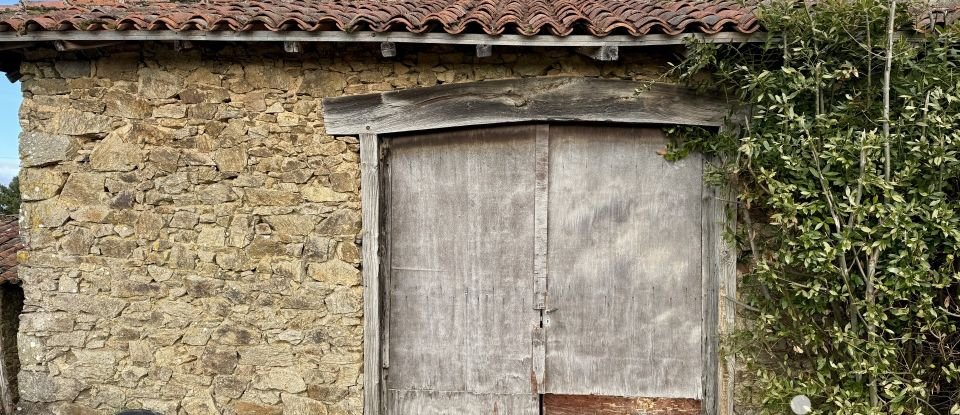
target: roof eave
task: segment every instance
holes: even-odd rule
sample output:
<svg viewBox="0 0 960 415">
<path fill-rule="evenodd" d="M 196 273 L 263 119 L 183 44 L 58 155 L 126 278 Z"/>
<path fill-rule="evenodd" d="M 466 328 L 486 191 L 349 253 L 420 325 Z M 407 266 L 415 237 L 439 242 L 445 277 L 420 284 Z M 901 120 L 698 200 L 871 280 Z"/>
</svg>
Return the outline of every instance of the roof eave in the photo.
<svg viewBox="0 0 960 415">
<path fill-rule="evenodd" d="M 293 31 L 285 32 L 263 31 L 244 32 L 224 31 L 165 31 L 43 31 L 23 33 L 9 32 L 0 32 L 0 50 L 31 47 L 44 42 L 134 42 L 157 41 L 224 42 L 293 42 L 312 43 L 317 42 L 350 43 L 381 42 L 455 45 L 519 46 L 526 47 L 597 47 L 606 46 L 629 47 L 658 46 L 683 44 L 694 39 L 715 43 L 749 43 L 764 42 L 768 35 L 764 32 L 747 33 L 733 32 L 723 32 L 714 34 L 694 33 L 684 33 L 676 35 L 660 34 L 648 34 L 643 36 L 615 35 L 600 37 L 589 35 L 574 35 L 564 36 L 544 35 L 530 36 L 507 34 L 497 36 L 482 34 L 413 33 L 405 32 L 347 32 L 327 31 L 313 32 Z"/>
</svg>

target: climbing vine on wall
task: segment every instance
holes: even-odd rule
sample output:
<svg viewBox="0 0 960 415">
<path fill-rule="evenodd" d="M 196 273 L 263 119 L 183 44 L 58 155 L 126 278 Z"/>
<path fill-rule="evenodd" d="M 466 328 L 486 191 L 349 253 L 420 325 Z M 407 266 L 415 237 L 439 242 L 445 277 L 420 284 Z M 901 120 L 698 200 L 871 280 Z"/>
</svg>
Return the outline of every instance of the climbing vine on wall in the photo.
<svg viewBox="0 0 960 415">
<path fill-rule="evenodd" d="M 810 397 L 816 414 L 959 414 L 960 410 L 960 162 L 960 31 L 953 27 L 915 29 L 916 16 L 926 16 L 930 5 L 876 0 L 828 0 L 816 2 L 771 1 L 760 8 L 759 17 L 771 35 L 766 44 L 738 45 L 694 44 L 688 58 L 676 69 L 685 82 L 725 94 L 736 104 L 724 132 L 690 129 L 672 131 L 679 139 L 667 157 L 681 157 L 691 150 L 714 154 L 720 162 L 711 178 L 728 182 L 738 189 L 738 241 L 741 264 L 740 298 L 735 302 L 740 320 L 739 331 L 724 343 L 738 360 L 739 413 L 786 414 L 790 398 L 801 393 Z"/>
</svg>

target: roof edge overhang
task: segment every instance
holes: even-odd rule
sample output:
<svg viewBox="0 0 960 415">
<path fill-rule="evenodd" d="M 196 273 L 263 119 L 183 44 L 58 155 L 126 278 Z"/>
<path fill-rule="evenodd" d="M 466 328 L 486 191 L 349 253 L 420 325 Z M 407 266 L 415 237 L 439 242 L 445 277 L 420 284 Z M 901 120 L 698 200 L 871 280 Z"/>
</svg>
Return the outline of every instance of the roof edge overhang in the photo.
<svg viewBox="0 0 960 415">
<path fill-rule="evenodd" d="M 679 45 L 692 41 L 700 41 L 712 43 L 756 43 L 767 41 L 767 32 L 748 33 L 724 32 L 714 34 L 694 33 L 684 33 L 676 35 L 660 34 L 648 34 L 643 36 L 615 35 L 600 37 L 589 35 L 571 35 L 565 36 L 543 35 L 529 36 L 513 34 L 500 35 L 392 32 L 348 32 L 328 31 L 314 32 L 292 31 L 286 32 L 264 31 L 243 32 L 225 31 L 48 31 L 21 33 L 11 32 L 0 32 L 0 50 L 28 48 L 47 42 L 137 42 L 160 41 L 221 42 L 243 42 L 364 43 L 383 42 L 452 45 L 478 45 L 534 47 L 633 47 Z"/>
</svg>

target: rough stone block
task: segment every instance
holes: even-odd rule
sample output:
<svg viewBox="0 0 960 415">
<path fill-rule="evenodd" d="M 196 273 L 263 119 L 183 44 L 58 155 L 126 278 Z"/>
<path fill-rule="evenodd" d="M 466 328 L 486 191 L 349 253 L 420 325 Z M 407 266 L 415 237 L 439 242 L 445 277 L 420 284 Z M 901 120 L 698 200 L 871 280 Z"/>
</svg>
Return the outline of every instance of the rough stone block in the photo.
<svg viewBox="0 0 960 415">
<path fill-rule="evenodd" d="M 96 296 L 84 294 L 60 293 L 43 298 L 42 303 L 45 308 L 52 311 L 64 311 L 77 314 L 84 313 L 107 318 L 117 317 L 127 305 L 125 301 L 118 299 L 102 296 Z"/>
<path fill-rule="evenodd" d="M 361 294 L 358 290 L 352 289 L 340 289 L 327 297 L 325 301 L 328 310 L 334 314 L 347 314 L 359 311 L 362 305 L 362 299 Z"/>
<path fill-rule="evenodd" d="M 229 375 L 235 372 L 238 362 L 238 357 L 235 349 L 220 347 L 207 347 L 204 352 L 199 361 L 201 368 L 205 374 L 218 375 Z"/>
<path fill-rule="evenodd" d="M 42 166 L 72 159 L 76 156 L 80 147 L 79 143 L 75 138 L 64 135 L 43 133 L 34 131 L 25 131 L 20 135 L 19 142 L 19 148 L 21 163 L 22 167 Z"/>
<path fill-rule="evenodd" d="M 69 255 L 86 255 L 90 254 L 90 250 L 94 243 L 95 239 L 93 233 L 85 229 L 78 229 L 69 233 L 60 240 L 60 247 L 63 252 Z"/>
<path fill-rule="evenodd" d="M 57 195 L 65 182 L 66 176 L 61 172 L 48 168 L 25 168 L 20 170 L 19 179 L 21 198 L 26 201 L 32 201 L 48 199 Z"/>
<path fill-rule="evenodd" d="M 308 398 L 286 393 L 285 393 L 280 395 L 283 403 L 285 415 L 325 415 L 328 413 L 325 405 L 321 402 Z"/>
<path fill-rule="evenodd" d="M 258 373 L 255 377 L 253 385 L 254 388 L 265 390 L 276 390 L 294 393 L 298 393 L 306 391 L 306 385 L 302 377 L 296 371 L 288 369 L 271 369 L 271 370 Z"/>
<path fill-rule="evenodd" d="M 239 398 L 247 388 L 250 382 L 238 376 L 225 375 L 223 376 L 215 376 L 212 385 L 213 393 L 218 397 L 233 399 Z"/>
<path fill-rule="evenodd" d="M 199 222 L 199 215 L 192 212 L 186 211 L 177 211 L 173 216 L 169 224 L 169 226 L 173 228 L 186 229 L 193 229 Z"/>
<path fill-rule="evenodd" d="M 81 388 L 80 383 L 74 380 L 61 377 L 52 377 L 47 373 L 43 372 L 25 371 L 20 371 L 18 378 L 21 399 L 26 401 L 41 402 L 72 401 L 79 395 Z"/>
<path fill-rule="evenodd" d="M 207 248 L 224 246 L 225 242 L 225 229 L 211 226 L 202 226 L 196 242 L 198 246 Z"/>
<path fill-rule="evenodd" d="M 76 60 L 57 60 L 54 65 L 57 72 L 64 78 L 81 78 L 90 77 L 92 74 L 92 65 L 90 61 Z"/>
<path fill-rule="evenodd" d="M 288 191 L 259 189 L 247 189 L 245 192 L 245 199 L 247 203 L 253 206 L 294 206 L 300 203 L 302 199 L 298 193 Z"/>
<path fill-rule="evenodd" d="M 138 120 L 148 118 L 152 113 L 152 107 L 148 101 L 140 98 L 136 95 L 117 90 L 110 90 L 104 96 L 103 100 L 105 104 L 105 113 L 106 115 Z"/>
<path fill-rule="evenodd" d="M 333 284 L 348 286 L 359 285 L 361 278 L 361 274 L 359 270 L 351 264 L 338 259 L 334 259 L 320 264 L 309 264 L 307 273 L 309 277 L 317 281 Z"/>
<path fill-rule="evenodd" d="M 322 236 L 350 236 L 357 235 L 361 229 L 361 218 L 359 212 L 352 210 L 338 210 L 325 219 L 316 227 L 315 232 Z"/>
<path fill-rule="evenodd" d="M 129 171 L 138 167 L 144 157 L 140 146 L 133 144 L 136 139 L 130 136 L 133 128 L 130 124 L 108 134 L 106 138 L 97 144 L 90 156 L 90 164 L 93 169 L 99 171 Z"/>
<path fill-rule="evenodd" d="M 175 97 L 182 89 L 183 83 L 183 78 L 176 73 L 166 70 L 158 68 L 142 68 L 139 72 L 139 94 L 148 99 L 166 99 Z"/>
<path fill-rule="evenodd" d="M 311 231 L 317 222 L 315 215 L 309 215 L 291 214 L 289 215 L 282 215 L 268 216 L 264 218 L 271 227 L 274 232 L 285 235 L 294 235 L 301 236 L 305 235 Z"/>
<path fill-rule="evenodd" d="M 276 406 L 269 406 L 251 402 L 237 401 L 232 404 L 232 408 L 237 415 L 283 415 L 283 408 Z"/>
<path fill-rule="evenodd" d="M 72 173 L 68 177 L 59 197 L 60 202 L 69 207 L 79 207 L 99 204 L 106 200 L 105 187 L 105 176 L 93 173 Z"/>
<path fill-rule="evenodd" d="M 31 228 L 56 228 L 61 226 L 66 223 L 70 216 L 70 211 L 61 203 L 55 199 L 50 199 L 32 203 L 24 203 L 22 206 L 22 212 L 25 226 Z"/>
<path fill-rule="evenodd" d="M 54 133 L 69 135 L 88 135 L 105 134 L 112 130 L 114 121 L 111 117 L 70 109 L 65 109 L 56 113 L 49 123 L 47 128 Z"/>
<path fill-rule="evenodd" d="M 20 331 L 25 333 L 46 332 L 65 332 L 72 331 L 74 327 L 75 318 L 69 314 L 63 313 L 33 312 L 35 313 L 24 313 L 20 318 Z"/>
<path fill-rule="evenodd" d="M 239 350 L 240 357 L 239 362 L 242 365 L 265 366 L 276 367 L 288 367 L 294 365 L 293 353 L 289 344 L 270 344 L 257 346 L 241 347 Z"/>
<path fill-rule="evenodd" d="M 301 191 L 305 200 L 312 202 L 324 203 L 327 202 L 340 202 L 348 199 L 349 195 L 345 193 L 339 193 L 328 187 L 320 185 L 312 185 L 303 188 Z"/>
</svg>

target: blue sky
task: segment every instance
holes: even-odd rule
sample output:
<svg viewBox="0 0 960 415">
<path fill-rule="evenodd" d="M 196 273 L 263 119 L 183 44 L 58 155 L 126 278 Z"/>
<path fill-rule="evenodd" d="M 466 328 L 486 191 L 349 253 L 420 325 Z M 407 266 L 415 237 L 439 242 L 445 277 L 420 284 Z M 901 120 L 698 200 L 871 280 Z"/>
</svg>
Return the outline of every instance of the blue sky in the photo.
<svg viewBox="0 0 960 415">
<path fill-rule="evenodd" d="M 22 97 L 19 83 L 13 84 L 9 83 L 4 76 L 0 76 L 0 183 L 7 184 L 19 169 L 18 140 L 20 129 L 18 113 Z M 0 4 L 14 4 L 17 0 L 0 0 Z"/>
<path fill-rule="evenodd" d="M 4 76 L 0 76 L 0 183 L 7 184 L 19 169 L 18 142 L 20 127 L 18 114 L 22 96 L 19 83 L 9 83 Z"/>
</svg>

